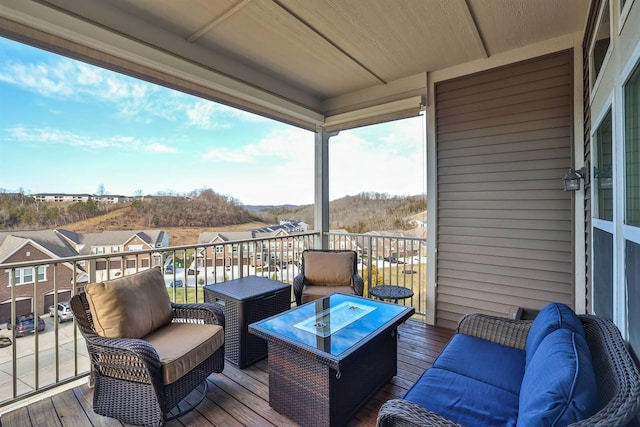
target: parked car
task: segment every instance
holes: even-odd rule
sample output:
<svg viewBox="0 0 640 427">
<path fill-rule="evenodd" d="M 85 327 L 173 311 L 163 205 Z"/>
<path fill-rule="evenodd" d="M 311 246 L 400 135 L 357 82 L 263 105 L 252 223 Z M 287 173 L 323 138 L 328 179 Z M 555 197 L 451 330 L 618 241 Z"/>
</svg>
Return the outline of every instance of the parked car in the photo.
<svg viewBox="0 0 640 427">
<path fill-rule="evenodd" d="M 173 272 L 173 266 L 171 265 L 166 265 L 165 268 L 165 274 L 172 274 Z"/>
<path fill-rule="evenodd" d="M 185 286 L 183 280 L 179 279 L 176 279 L 175 282 L 172 280 L 167 283 L 165 280 L 165 282 L 167 287 L 171 287 L 172 288 L 176 287 L 176 288 Z"/>
<path fill-rule="evenodd" d="M 58 302 L 57 313 L 58 319 L 60 323 L 73 319 L 73 315 L 68 301 Z M 56 315 L 56 311 L 54 305 L 49 306 L 49 313 L 50 317 L 54 317 Z"/>
<path fill-rule="evenodd" d="M 17 337 L 25 336 L 26 335 L 35 333 L 34 324 L 34 313 L 29 313 L 21 316 L 17 316 L 15 325 L 15 332 Z M 45 323 L 43 319 L 37 316 L 37 328 L 39 332 L 44 331 L 45 327 Z M 7 322 L 7 329 L 11 330 L 13 326 L 11 322 Z"/>
<path fill-rule="evenodd" d="M 416 271 L 414 270 L 403 270 L 403 274 L 416 274 Z"/>
</svg>

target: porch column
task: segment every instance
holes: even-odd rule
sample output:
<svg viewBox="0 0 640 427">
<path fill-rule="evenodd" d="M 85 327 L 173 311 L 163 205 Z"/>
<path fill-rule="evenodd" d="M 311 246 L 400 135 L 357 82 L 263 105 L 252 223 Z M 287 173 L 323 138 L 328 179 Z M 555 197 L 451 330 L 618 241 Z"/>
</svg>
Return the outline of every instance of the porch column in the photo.
<svg viewBox="0 0 640 427">
<path fill-rule="evenodd" d="M 328 249 L 328 235 L 329 229 L 329 138 L 338 134 L 338 132 L 329 132 L 323 127 L 318 126 L 316 131 L 315 140 L 315 158 L 314 162 L 315 176 L 314 184 L 315 188 L 314 222 L 316 231 L 320 232 L 320 235 L 315 237 L 314 247 L 321 249 Z"/>
</svg>

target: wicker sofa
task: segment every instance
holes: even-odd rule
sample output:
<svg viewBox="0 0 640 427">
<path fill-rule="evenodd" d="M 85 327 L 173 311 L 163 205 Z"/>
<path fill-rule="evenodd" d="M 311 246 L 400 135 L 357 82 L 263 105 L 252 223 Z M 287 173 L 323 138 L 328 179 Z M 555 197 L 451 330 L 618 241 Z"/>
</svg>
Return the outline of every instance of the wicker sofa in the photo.
<svg viewBox="0 0 640 427">
<path fill-rule="evenodd" d="M 479 314 L 470 314 L 461 318 L 454 336 L 434 363 L 418 380 L 402 399 L 389 400 L 382 405 L 377 418 L 377 426 L 462 426 L 471 427 L 475 425 L 536 426 L 625 426 L 632 420 L 640 407 L 640 375 L 617 328 L 609 320 L 593 315 L 574 316 L 578 324 L 563 319 L 552 327 L 540 327 L 540 320 L 514 320 Z M 558 349 L 558 338 L 571 340 L 567 346 L 571 358 Z M 572 372 L 566 372 L 567 367 L 560 367 L 559 358 L 565 358 L 577 368 Z M 573 351 L 579 351 L 582 345 L 586 349 L 580 357 L 573 358 Z M 467 390 L 475 387 L 474 383 L 481 383 L 480 394 Z M 468 389 L 455 389 L 461 378 Z M 543 317 L 556 306 L 540 311 Z M 579 325 L 584 329 L 584 338 L 579 337 Z M 582 374 L 588 371 L 593 373 L 579 379 Z M 565 372 L 569 383 L 562 383 Z M 481 343 L 478 348 L 473 348 L 473 342 Z M 499 349 L 497 354 L 491 354 L 494 347 Z M 490 388 L 481 388 L 491 383 Z"/>
</svg>

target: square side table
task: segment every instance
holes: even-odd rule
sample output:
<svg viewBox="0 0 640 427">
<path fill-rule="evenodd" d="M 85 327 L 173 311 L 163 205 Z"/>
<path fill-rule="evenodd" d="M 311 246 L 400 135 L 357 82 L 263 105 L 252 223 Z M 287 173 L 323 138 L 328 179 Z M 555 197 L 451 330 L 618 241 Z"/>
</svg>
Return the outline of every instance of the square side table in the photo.
<svg viewBox="0 0 640 427">
<path fill-rule="evenodd" d="M 252 323 L 282 312 L 291 308 L 291 285 L 257 276 L 249 276 L 242 278 L 204 286 L 204 298 L 206 302 L 220 305 L 225 315 L 225 359 L 239 368 L 243 368 L 267 356 L 268 350 L 267 342 L 263 339 L 248 333 L 248 325 Z"/>
</svg>

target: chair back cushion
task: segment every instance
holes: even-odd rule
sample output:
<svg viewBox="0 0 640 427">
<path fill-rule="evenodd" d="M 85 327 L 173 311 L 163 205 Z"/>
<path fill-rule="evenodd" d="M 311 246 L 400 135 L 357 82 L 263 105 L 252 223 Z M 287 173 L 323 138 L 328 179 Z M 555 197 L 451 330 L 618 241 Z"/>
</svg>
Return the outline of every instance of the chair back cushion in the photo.
<svg viewBox="0 0 640 427">
<path fill-rule="evenodd" d="M 353 285 L 355 252 L 337 252 L 303 251 L 304 278 L 307 284 L 319 286 L 323 285 L 336 286 L 346 286 Z"/>
<path fill-rule="evenodd" d="M 557 329 L 566 328 L 580 335 L 585 339 L 585 333 L 584 328 L 580 320 L 573 310 L 565 304 L 559 303 L 550 303 L 539 312 L 532 324 L 528 334 L 525 347 L 526 355 L 526 364 L 528 365 L 536 350 L 545 337 Z"/>
<path fill-rule="evenodd" d="M 157 329 L 171 322 L 173 316 L 171 304 L 160 268 L 153 268 L 135 274 L 100 283 L 89 283 L 85 288 L 95 330 L 100 336 L 112 338 L 141 338 Z"/>
<path fill-rule="evenodd" d="M 530 361 L 525 371 L 520 392 L 519 405 L 518 426 L 537 427 L 554 427 L 565 426 L 590 417 L 595 412 L 597 404 L 597 385 L 590 350 L 584 336 L 567 329 L 558 329 L 545 337 Z"/>
</svg>

